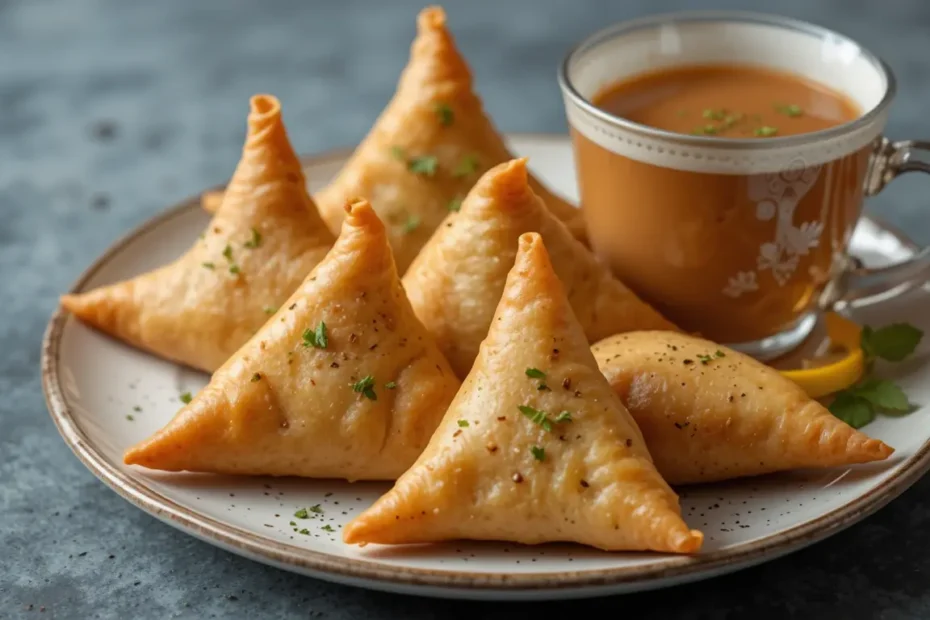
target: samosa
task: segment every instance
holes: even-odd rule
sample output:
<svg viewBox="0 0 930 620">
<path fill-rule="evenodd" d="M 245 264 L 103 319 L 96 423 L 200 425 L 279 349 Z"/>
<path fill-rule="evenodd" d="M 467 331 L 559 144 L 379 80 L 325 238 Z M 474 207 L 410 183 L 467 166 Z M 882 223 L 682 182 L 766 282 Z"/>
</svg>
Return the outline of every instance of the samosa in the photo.
<svg viewBox="0 0 930 620">
<path fill-rule="evenodd" d="M 892 454 L 893 448 L 850 427 L 806 394 L 804 390 L 776 370 L 738 352 L 703 339 L 679 333 L 645 331 L 615 335 L 591 347 L 604 375 L 639 425 L 659 472 L 671 484 L 703 483 L 751 476 L 792 469 L 832 467 L 882 460 Z"/>
<path fill-rule="evenodd" d="M 383 497 L 343 529 L 343 540 L 348 543 L 404 544 L 461 539 L 506 541 L 520 543 L 575 542 L 610 551 L 639 550 L 691 553 L 702 547 L 702 533 L 689 529 L 681 518 L 678 498 L 655 469 L 643 438 L 630 416 L 598 370 L 585 337 L 551 265 L 539 234 L 521 235 L 519 251 L 489 333 L 476 362 L 423 454 Z"/>
<path fill-rule="evenodd" d="M 277 307 L 285 301 L 332 246 L 335 239 L 322 220 L 306 190 L 306 180 L 283 123 L 280 102 L 271 95 L 255 95 L 251 100 L 247 135 L 240 160 L 217 212 L 194 246 L 173 262 L 142 275 L 83 293 L 62 296 L 61 304 L 85 323 L 130 344 L 161 357 L 209 372 L 215 370 L 262 326 Z"/>
<path fill-rule="evenodd" d="M 393 480 L 403 473 L 423 450 L 460 385 L 453 372 L 413 314 L 399 280 L 383 226 L 368 203 L 362 200 L 348 207 L 343 230 L 333 249 L 261 330 L 214 374 L 209 384 L 157 434 L 126 451 L 124 462 L 161 470 L 365 480 Z"/>
<path fill-rule="evenodd" d="M 526 158 L 521 158 L 500 164 L 484 174 L 461 205 L 461 211 L 450 216 L 425 246 L 404 277 L 404 284 L 416 314 L 430 332 L 461 378 L 468 373 L 491 323 L 517 250 L 520 234 L 536 231 L 542 235 L 555 270 L 564 285 L 572 308 L 590 343 L 617 333 L 634 330 L 678 329 L 622 283 L 548 211 L 529 183 Z"/>
</svg>

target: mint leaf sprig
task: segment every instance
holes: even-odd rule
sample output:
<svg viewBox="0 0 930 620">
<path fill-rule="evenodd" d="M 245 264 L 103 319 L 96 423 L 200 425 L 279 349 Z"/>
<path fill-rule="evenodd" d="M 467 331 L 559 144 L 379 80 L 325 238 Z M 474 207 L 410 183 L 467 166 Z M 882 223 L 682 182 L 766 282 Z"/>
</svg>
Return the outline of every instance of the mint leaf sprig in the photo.
<svg viewBox="0 0 930 620">
<path fill-rule="evenodd" d="M 907 323 L 895 323 L 876 329 L 866 325 L 861 330 L 860 344 L 865 360 L 865 376 L 854 386 L 836 393 L 829 407 L 831 413 L 851 426 L 858 429 L 872 422 L 879 413 L 887 415 L 901 415 L 911 412 L 914 408 L 901 388 L 890 380 L 876 378 L 871 376 L 876 360 L 880 359 L 891 362 L 899 362 L 905 359 L 915 351 L 923 336 L 923 331 Z"/>
</svg>

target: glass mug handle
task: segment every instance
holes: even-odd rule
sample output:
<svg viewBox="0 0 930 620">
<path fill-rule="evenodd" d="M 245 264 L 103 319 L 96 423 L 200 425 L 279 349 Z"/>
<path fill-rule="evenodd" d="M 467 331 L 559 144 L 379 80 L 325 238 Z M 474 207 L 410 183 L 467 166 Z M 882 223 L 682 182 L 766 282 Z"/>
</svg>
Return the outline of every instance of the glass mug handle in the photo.
<svg viewBox="0 0 930 620">
<path fill-rule="evenodd" d="M 920 285 L 930 280 L 930 247 L 921 250 L 910 259 L 891 265 L 871 268 L 862 266 L 861 262 L 851 257 L 841 274 L 827 288 L 821 298 L 821 306 L 828 309 L 885 293 L 900 288 L 902 292 Z M 869 197 L 877 194 L 896 177 L 909 172 L 919 172 L 930 173 L 930 163 L 914 159 L 915 152 L 930 151 L 930 141 L 915 140 L 892 142 L 883 137 L 877 147 L 866 181 L 865 196 Z"/>
</svg>

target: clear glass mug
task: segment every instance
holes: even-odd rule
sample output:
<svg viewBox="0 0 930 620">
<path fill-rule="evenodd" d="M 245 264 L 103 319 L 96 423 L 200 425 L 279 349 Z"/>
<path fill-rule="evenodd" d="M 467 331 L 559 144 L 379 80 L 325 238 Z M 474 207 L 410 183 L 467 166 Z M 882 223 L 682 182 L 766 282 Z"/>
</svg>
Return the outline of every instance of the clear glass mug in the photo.
<svg viewBox="0 0 930 620">
<path fill-rule="evenodd" d="M 558 73 L 573 143 L 582 206 L 592 247 L 628 285 L 679 326 L 762 359 L 772 359 L 800 345 L 815 326 L 818 314 L 839 304 L 918 285 L 930 278 L 930 249 L 902 263 L 876 269 L 861 267 L 848 254 L 849 242 L 866 197 L 878 193 L 894 176 L 913 171 L 930 172 L 928 164 L 913 160 L 913 153 L 930 145 L 917 141 L 890 142 L 882 136 L 895 90 L 895 77 L 883 61 L 845 36 L 814 25 L 782 17 L 740 12 L 686 12 L 654 16 L 618 24 L 589 37 L 570 52 Z M 737 62 L 795 73 L 849 96 L 863 112 L 857 119 L 829 129 L 800 135 L 759 139 L 736 139 L 678 134 L 641 125 L 603 111 L 590 102 L 605 86 L 634 75 L 667 66 Z"/>
</svg>

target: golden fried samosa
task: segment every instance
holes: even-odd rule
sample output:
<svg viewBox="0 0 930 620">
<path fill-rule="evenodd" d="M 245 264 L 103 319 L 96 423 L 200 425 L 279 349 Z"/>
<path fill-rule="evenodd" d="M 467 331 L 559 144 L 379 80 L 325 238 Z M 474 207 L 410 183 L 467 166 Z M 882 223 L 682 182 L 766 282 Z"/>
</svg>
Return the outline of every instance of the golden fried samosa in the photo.
<svg viewBox="0 0 930 620">
<path fill-rule="evenodd" d="M 215 370 L 267 321 L 271 312 L 285 301 L 332 246 L 335 238 L 323 222 L 308 194 L 303 170 L 290 144 L 282 119 L 279 101 L 270 95 L 255 95 L 251 100 L 247 135 L 240 160 L 220 207 L 200 239 L 182 257 L 167 265 L 127 280 L 83 293 L 63 296 L 60 303 L 85 323 L 152 354 L 209 372 Z"/>
<path fill-rule="evenodd" d="M 481 101 L 473 90 L 472 77 L 447 28 L 445 14 L 441 8 L 431 6 L 418 15 L 418 34 L 412 45 L 409 63 L 403 72 L 395 95 L 358 148 L 334 180 L 315 196 L 323 217 L 334 230 L 343 217 L 342 204 L 353 196 L 366 196 L 387 226 L 398 269 L 401 275 L 447 214 L 455 209 L 481 174 L 495 165 L 513 158 L 503 140 L 484 112 Z M 552 212 L 568 224 L 573 233 L 583 238 L 584 230 L 580 211 L 549 192 L 536 179 L 530 179 L 531 185 Z"/>
<path fill-rule="evenodd" d="M 479 347 L 489 328 L 517 250 L 519 236 L 526 232 L 537 232 L 542 235 L 556 272 L 566 288 L 568 299 L 590 343 L 619 332 L 648 329 L 677 329 L 673 325 L 626 287 L 548 212 L 529 184 L 525 159 L 516 159 L 497 166 L 484 174 L 462 203 L 460 212 L 451 215 L 424 247 L 404 276 L 404 285 L 416 314 L 431 333 L 459 376 L 465 377 L 477 355 Z"/>
<path fill-rule="evenodd" d="M 743 354 L 693 336 L 668 332 L 640 332 L 615 335 L 591 347 L 602 371 L 639 426 L 659 472 L 671 484 L 712 482 L 792 469 L 840 466 L 886 459 L 894 449 L 848 426 L 779 372 Z"/>
<path fill-rule="evenodd" d="M 125 452 L 124 462 L 161 470 L 368 480 L 394 480 L 410 466 L 425 446 L 460 385 L 451 369 L 413 314 L 400 283 L 383 226 L 367 202 L 353 203 L 334 248 L 261 330 L 214 374 L 209 384 L 158 434 Z"/>
<path fill-rule="evenodd" d="M 406 544 L 459 539 L 508 541 L 517 543 L 576 542 L 606 550 L 649 550 L 688 553 L 699 550 L 703 534 L 689 529 L 680 516 L 679 499 L 655 470 L 641 433 L 599 371 L 538 234 L 525 234 L 520 239 L 520 248 L 490 331 L 477 360 L 423 454 L 383 497 L 343 529 L 343 540 L 348 543 Z"/>
</svg>

